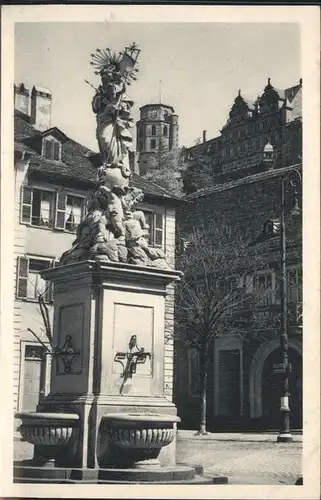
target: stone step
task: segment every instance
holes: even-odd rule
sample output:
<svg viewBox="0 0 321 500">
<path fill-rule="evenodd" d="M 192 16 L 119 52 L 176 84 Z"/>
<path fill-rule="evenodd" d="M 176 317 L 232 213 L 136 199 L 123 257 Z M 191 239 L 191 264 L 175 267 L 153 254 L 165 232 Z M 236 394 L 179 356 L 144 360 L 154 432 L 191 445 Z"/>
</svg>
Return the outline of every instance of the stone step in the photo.
<svg viewBox="0 0 321 500">
<path fill-rule="evenodd" d="M 205 477 L 200 474 L 203 468 L 199 467 L 195 468 L 181 465 L 169 467 L 138 469 L 77 469 L 53 467 L 38 467 L 27 465 L 23 466 L 19 465 L 15 465 L 14 470 L 14 483 L 55 483 L 64 484 L 68 483 L 77 484 L 227 484 L 228 480 L 226 476 Z"/>
<path fill-rule="evenodd" d="M 25 477 L 23 478 L 15 478 L 13 483 L 27 484 L 25 483 L 32 484 L 133 484 L 142 484 L 142 482 L 124 481 L 114 481 L 92 480 L 87 479 L 87 480 L 58 479 L 56 478 L 49 479 L 43 478 L 29 478 Z M 173 481 L 156 481 L 150 482 L 144 481 L 143 484 L 168 484 L 172 485 L 177 484 L 183 484 L 187 485 L 191 484 L 202 485 L 224 484 L 228 484 L 228 477 L 213 477 L 195 476 L 194 478 L 189 480 Z"/>
</svg>

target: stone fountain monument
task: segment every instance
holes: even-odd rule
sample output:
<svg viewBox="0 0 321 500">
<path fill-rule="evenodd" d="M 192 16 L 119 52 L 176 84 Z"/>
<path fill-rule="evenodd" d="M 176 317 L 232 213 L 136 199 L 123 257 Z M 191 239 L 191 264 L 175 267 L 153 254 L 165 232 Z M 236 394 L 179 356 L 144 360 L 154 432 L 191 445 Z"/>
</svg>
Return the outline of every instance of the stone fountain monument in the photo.
<svg viewBox="0 0 321 500">
<path fill-rule="evenodd" d="M 162 251 L 149 246 L 147 240 L 149 229 L 142 212 L 134 208 L 143 199 L 143 193 L 138 189 L 130 187 L 130 173 L 128 151 L 131 143 L 130 128 L 134 125 L 129 111 L 134 103 L 126 96 L 127 87 L 135 78 L 139 48 L 134 44 L 115 55 L 108 49 L 92 54 L 93 64 L 102 81 L 93 98 L 92 106 L 97 118 L 97 137 L 100 153 L 97 188 L 88 206 L 88 213 L 78 227 L 77 235 L 72 247 L 61 256 L 59 266 L 42 272 L 42 277 L 54 284 L 53 353 L 50 390 L 35 412 L 17 414 L 21 421 L 20 431 L 23 439 L 34 445 L 34 457 L 30 463 L 15 464 L 14 475 L 16 482 L 105 483 L 157 482 L 174 483 L 204 483 L 213 481 L 196 476 L 194 468 L 175 465 L 175 445 L 176 425 L 179 421 L 175 405 L 164 396 L 164 319 L 166 286 L 180 278 L 180 272 L 170 269 Z"/>
</svg>

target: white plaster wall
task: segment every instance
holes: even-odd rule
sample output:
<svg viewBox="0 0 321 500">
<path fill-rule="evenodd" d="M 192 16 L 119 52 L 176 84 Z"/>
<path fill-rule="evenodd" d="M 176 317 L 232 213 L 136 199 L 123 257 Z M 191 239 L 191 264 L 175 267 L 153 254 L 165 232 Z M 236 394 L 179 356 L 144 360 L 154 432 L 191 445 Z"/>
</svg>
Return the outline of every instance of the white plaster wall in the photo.
<svg viewBox="0 0 321 500">
<path fill-rule="evenodd" d="M 75 234 L 54 230 L 32 227 L 20 223 L 21 188 L 27 175 L 28 165 L 16 164 L 16 173 L 14 223 L 14 247 L 13 278 L 16 285 L 17 273 L 17 257 L 26 254 L 48 257 L 58 259 L 62 253 L 70 247 L 75 238 Z M 41 332 L 42 322 L 37 303 L 14 299 L 14 386 L 13 390 L 15 408 L 17 408 L 18 395 L 21 388 L 21 341 L 35 341 L 34 337 L 26 329 L 32 328 L 42 340 L 47 341 L 45 335 Z M 164 373 L 165 394 L 168 399 L 172 400 L 173 378 L 173 342 L 171 338 L 173 332 L 174 318 L 174 285 L 169 285 L 165 305 L 165 338 L 168 339 L 165 344 Z M 165 218 L 164 248 L 168 262 L 171 267 L 175 268 L 175 209 L 161 207 L 157 205 L 149 205 L 149 208 L 160 208 L 164 210 Z M 53 190 L 59 186 L 37 182 L 35 186 L 39 188 L 49 187 Z M 87 196 L 88 192 L 83 191 L 78 193 Z M 53 308 L 50 307 L 50 314 L 52 319 Z"/>
</svg>

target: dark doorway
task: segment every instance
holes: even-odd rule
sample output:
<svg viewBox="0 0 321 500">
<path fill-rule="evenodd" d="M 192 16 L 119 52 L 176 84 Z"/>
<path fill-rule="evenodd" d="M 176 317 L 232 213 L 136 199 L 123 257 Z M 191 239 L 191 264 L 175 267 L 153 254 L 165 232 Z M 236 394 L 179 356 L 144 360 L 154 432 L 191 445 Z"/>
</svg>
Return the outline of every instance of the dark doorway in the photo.
<svg viewBox="0 0 321 500">
<path fill-rule="evenodd" d="M 218 412 L 219 416 L 230 417 L 234 419 L 240 416 L 240 350 L 219 350 L 219 405 Z"/>
</svg>

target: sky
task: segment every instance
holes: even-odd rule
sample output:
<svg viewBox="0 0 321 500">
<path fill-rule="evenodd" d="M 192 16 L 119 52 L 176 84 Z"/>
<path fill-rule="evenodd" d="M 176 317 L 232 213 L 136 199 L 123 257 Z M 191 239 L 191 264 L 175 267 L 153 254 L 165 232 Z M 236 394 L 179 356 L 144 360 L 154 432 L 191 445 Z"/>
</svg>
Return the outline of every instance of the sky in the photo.
<svg viewBox="0 0 321 500">
<path fill-rule="evenodd" d="M 128 93 L 134 101 L 133 118 L 139 120 L 139 107 L 149 103 L 161 102 L 173 106 L 179 117 L 179 146 L 192 146 L 206 129 L 208 139 L 217 136 L 228 117 L 228 113 L 240 88 L 243 95 L 254 98 L 262 92 L 269 76 L 274 87 L 284 88 L 296 85 L 301 77 L 299 25 L 294 23 L 201 23 L 183 22 L 179 23 L 63 22 L 15 23 L 15 82 L 22 82 L 27 86 L 39 85 L 52 90 L 52 126 L 58 126 L 70 137 L 93 150 L 97 150 L 95 135 L 95 117 L 90 106 L 94 90 L 85 82 L 85 78 L 97 87 L 99 81 L 90 64 L 90 55 L 95 49 L 108 47 L 115 51 L 120 51 L 134 40 L 140 48 L 138 80 L 129 87 Z"/>
</svg>

